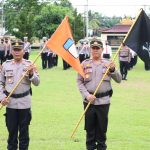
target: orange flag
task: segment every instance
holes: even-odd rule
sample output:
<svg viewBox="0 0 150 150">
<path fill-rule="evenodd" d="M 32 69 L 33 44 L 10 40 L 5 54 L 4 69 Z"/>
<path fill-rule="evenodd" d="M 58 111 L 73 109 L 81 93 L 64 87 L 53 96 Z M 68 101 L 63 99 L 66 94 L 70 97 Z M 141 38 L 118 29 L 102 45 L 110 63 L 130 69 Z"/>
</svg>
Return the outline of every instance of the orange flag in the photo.
<svg viewBox="0 0 150 150">
<path fill-rule="evenodd" d="M 78 55 L 73 39 L 71 32 L 71 29 L 68 21 L 68 17 L 65 17 L 64 19 L 58 27 L 54 33 L 48 41 L 47 43 L 47 47 L 59 56 L 61 57 L 69 64 L 81 75 L 84 77 L 84 73 L 79 60 Z"/>
</svg>

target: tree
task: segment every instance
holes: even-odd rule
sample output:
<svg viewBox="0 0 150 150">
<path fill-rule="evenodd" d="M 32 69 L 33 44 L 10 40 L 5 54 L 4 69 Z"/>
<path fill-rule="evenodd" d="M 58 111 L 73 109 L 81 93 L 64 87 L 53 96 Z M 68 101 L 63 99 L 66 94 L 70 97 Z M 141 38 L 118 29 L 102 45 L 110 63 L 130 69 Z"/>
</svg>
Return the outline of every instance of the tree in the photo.
<svg viewBox="0 0 150 150">
<path fill-rule="evenodd" d="M 59 25 L 63 19 L 66 15 L 69 17 L 69 22 L 70 22 L 74 37 L 75 41 L 77 41 L 81 38 L 83 38 L 83 23 L 82 18 L 80 14 L 78 15 L 76 10 L 72 9 L 70 9 L 70 3 L 65 3 L 64 2 L 64 1 L 66 2 L 66 0 L 64 0 L 63 3 L 57 3 L 59 2 L 52 4 L 43 6 L 43 7 L 40 12 L 40 14 L 36 16 L 34 20 L 35 24 L 35 28 L 34 26 L 35 31 L 35 35 L 40 38 L 41 38 L 44 36 L 51 37 L 51 36 L 55 31 L 56 29 Z"/>
<path fill-rule="evenodd" d="M 77 10 L 75 9 L 73 12 L 73 16 L 74 16 L 72 20 L 71 25 L 73 33 L 74 40 L 77 42 L 79 40 L 83 38 L 84 38 L 84 34 L 85 30 L 84 29 L 84 24 L 83 19 L 81 15 L 82 14 L 77 14 Z"/>
<path fill-rule="evenodd" d="M 54 32 L 63 19 L 66 14 L 68 14 L 68 16 L 70 16 L 72 12 L 68 9 L 60 6 L 54 5 L 46 5 L 48 6 L 44 6 L 41 10 L 39 15 L 35 16 L 34 23 L 35 21 L 35 27 L 34 25 L 35 31 L 35 35 L 40 38 L 42 38 L 44 36 L 50 37 Z"/>
<path fill-rule="evenodd" d="M 4 6 L 5 18 L 5 26 L 9 33 L 13 34 L 14 35 L 19 38 L 23 38 L 24 36 L 28 36 L 29 38 L 30 39 L 33 35 L 33 31 L 34 21 L 35 14 L 38 14 L 40 7 L 37 0 L 25 0 L 27 1 L 21 0 L 6 0 L 6 2 Z"/>
</svg>

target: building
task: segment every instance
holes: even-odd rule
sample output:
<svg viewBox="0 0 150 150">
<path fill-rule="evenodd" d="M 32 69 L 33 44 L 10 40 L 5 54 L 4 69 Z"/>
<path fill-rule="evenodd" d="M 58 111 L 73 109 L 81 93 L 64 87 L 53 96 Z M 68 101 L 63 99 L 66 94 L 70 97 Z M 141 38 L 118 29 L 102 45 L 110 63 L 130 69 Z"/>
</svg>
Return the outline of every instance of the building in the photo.
<svg viewBox="0 0 150 150">
<path fill-rule="evenodd" d="M 114 25 L 112 28 L 108 29 L 102 31 L 101 38 L 103 43 L 105 43 L 106 40 L 110 42 L 109 43 L 112 48 L 113 49 L 115 50 L 116 48 L 117 50 L 120 45 L 122 41 L 123 41 L 131 26 L 134 21 L 135 20 L 128 18 L 124 18 L 126 19 L 122 19 L 119 24 Z"/>
</svg>

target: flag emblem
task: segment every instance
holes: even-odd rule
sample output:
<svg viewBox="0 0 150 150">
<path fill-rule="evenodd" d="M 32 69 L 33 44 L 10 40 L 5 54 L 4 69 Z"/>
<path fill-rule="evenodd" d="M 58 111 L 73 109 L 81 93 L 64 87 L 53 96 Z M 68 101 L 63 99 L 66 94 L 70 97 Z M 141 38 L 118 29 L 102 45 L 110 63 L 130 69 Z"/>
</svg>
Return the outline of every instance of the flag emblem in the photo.
<svg viewBox="0 0 150 150">
<path fill-rule="evenodd" d="M 78 58 L 78 54 L 73 40 L 69 38 L 64 45 L 64 49 L 68 51 L 74 58 Z"/>
</svg>

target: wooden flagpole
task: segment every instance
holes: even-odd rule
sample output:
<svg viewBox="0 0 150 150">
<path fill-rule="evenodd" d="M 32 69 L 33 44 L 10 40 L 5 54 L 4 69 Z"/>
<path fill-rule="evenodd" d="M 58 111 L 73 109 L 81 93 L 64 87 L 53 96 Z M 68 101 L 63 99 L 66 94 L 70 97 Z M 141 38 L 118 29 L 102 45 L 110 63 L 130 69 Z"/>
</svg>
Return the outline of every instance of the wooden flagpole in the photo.
<svg viewBox="0 0 150 150">
<path fill-rule="evenodd" d="M 71 135 L 71 139 L 72 139 L 77 129 L 83 118 L 91 103 L 92 102 L 88 102 L 88 104 L 85 109 L 81 116 L 74 129 Z M 106 71 L 98 85 L 93 95 L 95 96 L 104 79 L 109 71 L 110 67 L 111 66 L 109 66 Z M 124 43 L 130 33 L 138 19 L 142 11 L 142 8 L 137 16 L 135 21 L 132 25 L 124 39 L 123 42 Z M 118 56 L 119 52 L 121 49 L 121 45 L 120 45 L 116 53 L 115 54 L 114 58 L 113 59 L 114 62 L 117 56 Z"/>
</svg>

